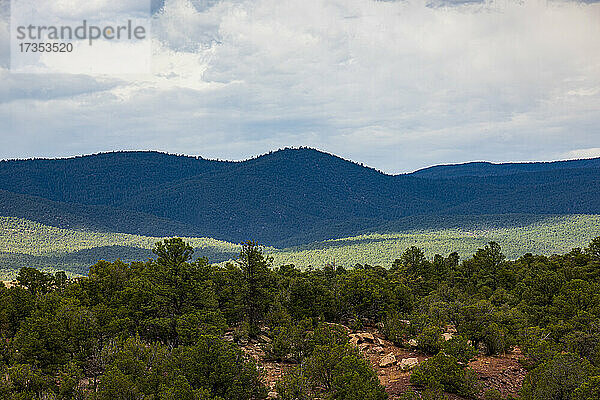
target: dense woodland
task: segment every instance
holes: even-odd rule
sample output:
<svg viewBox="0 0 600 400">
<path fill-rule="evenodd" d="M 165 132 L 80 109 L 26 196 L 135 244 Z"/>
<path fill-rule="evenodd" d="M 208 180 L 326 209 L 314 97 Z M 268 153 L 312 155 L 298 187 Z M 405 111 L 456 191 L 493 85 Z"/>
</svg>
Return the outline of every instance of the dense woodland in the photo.
<svg viewBox="0 0 600 400">
<path fill-rule="evenodd" d="M 70 281 L 64 273 L 46 274 L 31 268 L 22 268 L 15 287 L 0 287 L 0 399 L 265 399 L 267 395 L 259 367 L 238 346 L 261 335 L 269 337 L 268 356 L 295 365 L 276 385 L 278 399 L 380 400 L 388 397 L 369 364 L 352 345 L 342 325 L 355 329 L 375 325 L 389 340 L 402 347 L 415 340 L 419 349 L 431 356 L 412 371 L 414 390 L 404 393 L 403 399 L 442 399 L 448 392 L 468 398 L 498 399 L 498 393 L 482 393 L 467 361 L 482 355 L 504 354 L 518 347 L 526 355 L 522 362 L 528 371 L 520 396 L 524 400 L 590 400 L 600 398 L 600 238 L 596 238 L 585 248 L 550 257 L 526 254 L 514 261 L 507 260 L 494 241 L 463 261 L 454 253 L 427 259 L 420 248 L 410 247 L 390 267 L 361 265 L 346 269 L 330 265 L 322 269 L 301 270 L 291 265 L 275 266 L 256 243 L 246 241 L 236 262 L 221 266 L 211 265 L 206 258 L 193 259 L 193 249 L 181 239 L 169 239 L 155 244 L 155 259 L 142 262 L 97 262 L 86 277 Z M 443 326 L 454 325 L 458 333 L 449 341 L 442 340 Z M 224 332 L 233 330 L 232 341 L 224 340 Z"/>
<path fill-rule="evenodd" d="M 228 162 L 150 152 L 122 152 L 53 160 L 13 160 L 0 162 L 0 215 L 23 218 L 53 226 L 157 236 L 205 236 L 238 243 L 250 237 L 271 246 L 285 247 L 334 238 L 353 236 L 364 230 L 378 231 L 378 227 L 412 216 L 427 215 L 431 216 L 505 214 L 600 214 L 600 159 L 546 163 L 502 164 L 498 165 L 477 163 L 454 166 L 439 166 L 409 174 L 389 175 L 350 161 L 309 148 L 276 151 L 244 162 Z"/>
</svg>

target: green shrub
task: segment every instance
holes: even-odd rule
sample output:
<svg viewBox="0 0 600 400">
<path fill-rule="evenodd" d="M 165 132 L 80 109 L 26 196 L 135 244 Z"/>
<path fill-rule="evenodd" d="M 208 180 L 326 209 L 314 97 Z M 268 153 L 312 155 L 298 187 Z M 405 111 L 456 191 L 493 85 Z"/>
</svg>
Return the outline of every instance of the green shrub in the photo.
<svg viewBox="0 0 600 400">
<path fill-rule="evenodd" d="M 412 390 L 404 392 L 399 396 L 399 400 L 448 400 L 448 398 L 440 387 L 429 387 L 422 391 L 416 391 Z"/>
<path fill-rule="evenodd" d="M 362 319 L 358 317 L 353 317 L 355 318 L 351 318 L 348 322 L 348 327 L 354 332 L 359 331 L 364 329 L 364 324 Z"/>
<path fill-rule="evenodd" d="M 589 333 L 576 331 L 569 334 L 563 339 L 567 349 L 571 352 L 575 353 L 588 360 L 595 366 L 600 367 L 600 333 Z"/>
<path fill-rule="evenodd" d="M 488 355 L 502 354 L 509 350 L 509 347 L 505 336 L 505 332 L 501 329 L 497 323 L 494 322 L 487 325 L 483 331 L 483 337 L 481 342 L 484 346 L 485 354 Z"/>
<path fill-rule="evenodd" d="M 273 305 L 269 310 L 265 318 L 266 324 L 272 329 L 281 326 L 286 326 L 292 324 L 292 319 L 289 313 L 286 308 L 282 305 L 280 301 L 276 301 Z"/>
<path fill-rule="evenodd" d="M 60 385 L 59 389 L 58 398 L 62 400 L 82 398 L 83 392 L 80 387 L 80 383 L 84 376 L 83 371 L 73 361 L 62 368 L 59 374 Z"/>
<path fill-rule="evenodd" d="M 320 323 L 311 334 L 308 346 L 307 356 L 311 355 L 316 346 L 331 346 L 329 347 L 347 345 L 349 340 L 346 330 L 340 325 Z"/>
<path fill-rule="evenodd" d="M 476 386 L 476 376 L 473 370 L 468 367 L 460 365 L 455 357 L 440 353 L 419 364 L 411 374 L 410 381 L 412 384 L 436 388 L 442 388 L 444 391 L 458 394 L 462 396 L 470 396 L 475 392 Z"/>
<path fill-rule="evenodd" d="M 272 332 L 272 341 L 266 348 L 266 354 L 270 359 L 297 362 L 302 362 L 304 358 L 310 356 L 315 347 L 321 345 L 333 346 L 347 344 L 348 342 L 348 337 L 344 329 L 336 325 L 320 324 L 313 328 L 313 321 L 310 319 L 305 319 L 289 325 L 274 328 Z"/>
<path fill-rule="evenodd" d="M 274 360 L 291 360 L 295 359 L 292 349 L 296 343 L 296 342 L 292 336 L 295 336 L 295 330 L 289 326 L 279 326 L 272 329 L 271 333 L 272 339 L 271 343 L 266 346 L 266 354 L 269 359 Z"/>
<path fill-rule="evenodd" d="M 441 348 L 444 341 L 443 335 L 443 330 L 439 326 L 431 325 L 423 329 L 423 330 L 416 340 L 417 340 L 418 348 L 424 352 L 428 354 L 435 354 L 439 352 Z"/>
<path fill-rule="evenodd" d="M 337 400 L 382 400 L 387 399 L 387 395 L 376 374 L 367 360 L 358 354 L 351 352 L 347 352 L 339 361 L 332 370 L 332 389 L 333 393 L 331 398 Z M 319 350 L 325 350 L 324 347 Z"/>
<path fill-rule="evenodd" d="M 233 338 L 236 343 L 245 343 L 249 340 L 250 334 L 250 325 L 246 322 L 245 321 L 241 323 L 234 330 L 233 334 Z"/>
<path fill-rule="evenodd" d="M 341 337 L 341 331 L 332 326 L 322 325 L 317 327 L 309 342 L 311 346 L 309 352 L 301 365 L 286 375 L 276 386 L 280 400 L 300 400 L 316 398 L 322 398 L 334 400 L 387 400 L 387 395 L 376 374 L 371 367 L 368 361 L 347 343 L 347 336 Z"/>
<path fill-rule="evenodd" d="M 502 396 L 501 392 L 496 389 L 489 389 L 491 390 L 487 390 L 484 395 L 484 400 L 503 400 L 503 396 Z"/>
<path fill-rule="evenodd" d="M 469 343 L 467 339 L 459 335 L 455 335 L 449 340 L 444 342 L 441 347 L 441 351 L 448 355 L 455 357 L 459 362 L 466 363 L 474 359 L 477 354 L 476 349 Z"/>
<path fill-rule="evenodd" d="M 275 390 L 277 391 L 279 400 L 310 400 L 314 398 L 312 388 L 309 380 L 305 377 L 300 368 L 296 368 L 284 375 L 280 381 L 276 383 Z"/>
<path fill-rule="evenodd" d="M 595 400 L 600 399 L 600 376 L 595 376 L 589 378 L 583 382 L 581 386 L 575 390 L 573 397 L 574 400 Z"/>
<path fill-rule="evenodd" d="M 421 400 L 421 394 L 418 392 L 413 390 L 409 390 L 404 392 L 399 395 L 399 400 Z"/>
<path fill-rule="evenodd" d="M 526 358 L 519 361 L 526 369 L 531 370 L 545 362 L 552 360 L 556 354 L 558 354 L 557 344 L 552 341 L 549 336 L 549 333 L 537 327 L 531 327 L 526 330 L 523 338 L 521 341 L 521 348 Z"/>
<path fill-rule="evenodd" d="M 286 304 L 289 312 L 293 319 L 300 320 L 307 318 L 318 318 L 323 316 L 331 307 L 333 299 L 330 288 L 325 285 L 323 281 L 319 279 L 308 279 L 302 276 L 298 276 L 290 279 Z"/>
<path fill-rule="evenodd" d="M 240 349 L 235 345 L 213 336 L 204 335 L 200 336 L 193 347 L 181 346 L 173 351 L 174 369 L 181 371 L 189 383 L 195 388 L 208 390 L 212 396 L 219 396 L 226 399 L 252 400 L 266 397 L 266 389 L 260 379 L 260 374 L 254 361 L 245 357 Z"/>
<path fill-rule="evenodd" d="M 457 328 L 458 332 L 473 343 L 474 347 L 478 348 L 479 343 L 483 340 L 486 335 L 485 331 L 488 325 L 493 321 L 494 307 L 489 301 L 480 301 L 479 302 L 461 307 L 458 313 L 458 319 Z"/>
<path fill-rule="evenodd" d="M 409 325 L 397 314 L 392 314 L 387 316 L 382 326 L 381 332 L 387 340 L 391 341 L 394 345 L 398 346 L 402 346 L 405 338 L 409 331 Z"/>
<path fill-rule="evenodd" d="M 356 323 L 362 324 L 360 320 L 365 319 L 373 321 L 379 321 L 384 314 L 390 294 L 388 290 L 388 284 L 378 271 L 370 269 L 354 269 L 338 277 L 337 282 L 338 297 L 336 299 L 341 315 L 347 319 L 353 318 L 357 320 Z"/>
<path fill-rule="evenodd" d="M 534 369 L 527 374 L 524 381 L 521 392 L 523 400 L 545 400 L 550 399 L 575 400 L 574 392 L 578 388 L 591 376 L 593 369 L 590 363 L 586 360 L 574 354 L 566 353 L 568 354 L 558 354 L 552 360 L 545 362 Z"/>
<path fill-rule="evenodd" d="M 25 400 L 49 397 L 51 393 L 51 382 L 49 378 L 44 376 L 41 370 L 35 368 L 28 364 L 17 364 L 7 368 L 0 368 L 0 372 L 3 376 L 0 380 L 0 398 L 13 400 Z"/>
<path fill-rule="evenodd" d="M 480 301 L 474 304 L 462 307 L 459 311 L 457 328 L 459 333 L 472 341 L 473 345 L 478 349 L 479 343 L 483 344 L 486 355 L 491 355 L 504 353 L 510 349 L 516 342 L 517 335 L 522 329 L 525 322 L 523 314 L 513 309 L 505 309 L 497 311 L 493 305 L 488 301 Z"/>
<path fill-rule="evenodd" d="M 433 294 L 423 299 L 423 300 L 420 304 L 420 312 L 427 316 L 428 320 L 431 324 L 442 326 L 449 324 L 452 321 L 454 312 L 454 304 L 447 301 L 443 301 Z"/>
<path fill-rule="evenodd" d="M 165 400 L 171 395 L 186 399 L 214 398 L 218 396 L 229 399 L 254 400 L 266 397 L 266 390 L 260 379 L 259 373 L 254 362 L 247 360 L 237 346 L 213 336 L 202 335 L 198 337 L 194 346 L 180 346 L 172 350 L 166 346 L 157 343 L 149 344 L 138 339 L 130 338 L 119 346 L 113 346 L 105 351 L 106 372 L 101 377 L 96 398 L 100 400 L 126 400 L 140 398 L 151 398 L 160 392 Z"/>
<path fill-rule="evenodd" d="M 191 345 L 195 343 L 197 338 L 202 335 L 206 335 L 221 336 L 226 328 L 226 321 L 222 313 L 218 310 L 214 311 L 199 311 L 194 313 L 186 314 L 178 318 L 176 328 L 180 344 Z"/>
<path fill-rule="evenodd" d="M 161 390 L 159 394 L 159 400 L 166 400 L 175 399 L 180 400 L 194 400 L 215 399 L 210 397 L 210 391 L 206 389 L 194 389 L 184 376 L 179 375 L 170 383 L 161 385 Z"/>
<path fill-rule="evenodd" d="M 308 319 L 296 323 L 283 326 L 276 327 L 271 331 L 272 341 L 266 348 L 266 353 L 269 358 L 275 360 L 280 360 L 297 362 L 301 362 L 303 358 L 308 350 L 308 336 L 312 330 L 312 321 Z"/>
</svg>

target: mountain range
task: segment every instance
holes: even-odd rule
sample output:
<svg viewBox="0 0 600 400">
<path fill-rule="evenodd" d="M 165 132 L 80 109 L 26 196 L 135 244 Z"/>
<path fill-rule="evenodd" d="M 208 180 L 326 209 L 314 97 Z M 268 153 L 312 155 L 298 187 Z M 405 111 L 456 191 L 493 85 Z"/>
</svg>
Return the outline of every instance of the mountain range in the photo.
<svg viewBox="0 0 600 400">
<path fill-rule="evenodd" d="M 310 148 L 297 148 L 276 151 L 241 162 L 222 161 L 156 152 L 116 152 L 62 159 L 9 160 L 0 162 L 0 216 L 24 218 L 51 226 L 154 236 L 202 236 L 237 242 L 250 239 L 272 246 L 289 246 L 383 229 L 411 217 L 446 218 L 453 215 L 554 214 L 600 214 L 600 158 L 554 162 L 493 164 L 480 162 L 430 167 L 409 174 L 389 175 L 351 161 Z"/>
</svg>

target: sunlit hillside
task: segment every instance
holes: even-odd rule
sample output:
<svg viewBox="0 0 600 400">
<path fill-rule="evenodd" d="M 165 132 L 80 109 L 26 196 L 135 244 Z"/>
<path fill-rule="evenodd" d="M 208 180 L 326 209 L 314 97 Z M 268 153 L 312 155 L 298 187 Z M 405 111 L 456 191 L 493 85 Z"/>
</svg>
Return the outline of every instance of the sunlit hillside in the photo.
<svg viewBox="0 0 600 400">
<path fill-rule="evenodd" d="M 464 227 L 446 227 L 422 229 L 408 229 L 397 232 L 369 233 L 357 236 L 313 243 L 303 246 L 280 249 L 268 247 L 267 252 L 274 258 L 274 265 L 291 264 L 305 268 L 310 266 L 319 268 L 328 263 L 345 266 L 364 264 L 388 266 L 409 246 L 423 247 L 429 257 L 437 253 L 444 255 L 455 252 L 465 259 L 490 241 L 499 242 L 508 258 L 513 258 L 527 252 L 542 254 L 564 253 L 575 247 L 583 247 L 593 238 L 600 235 L 600 215 L 568 215 L 529 218 L 523 217 L 516 221 L 514 216 L 489 218 L 478 226 L 475 218 L 465 217 L 451 221 Z M 118 233 L 89 231 L 57 228 L 18 218 L 0 217 L 0 271 L 3 276 L 10 277 L 23 266 L 32 266 L 52 271 L 65 270 L 74 274 L 85 274 L 90 266 L 100 259 L 109 260 L 121 259 L 125 261 L 144 260 L 153 256 L 151 250 L 154 244 L 162 238 Z M 236 257 L 240 249 L 240 245 L 209 238 L 185 238 L 195 249 L 195 257 L 207 257 L 212 262 L 223 262 Z"/>
</svg>

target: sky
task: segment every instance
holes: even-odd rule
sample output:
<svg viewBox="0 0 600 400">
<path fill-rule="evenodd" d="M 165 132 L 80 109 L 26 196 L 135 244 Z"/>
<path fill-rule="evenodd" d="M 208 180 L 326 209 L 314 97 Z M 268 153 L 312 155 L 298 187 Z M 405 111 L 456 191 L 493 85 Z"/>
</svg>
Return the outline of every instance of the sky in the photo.
<svg viewBox="0 0 600 400">
<path fill-rule="evenodd" d="M 0 158 L 60 157 L 117 150 L 155 150 L 213 158 L 240 160 L 283 147 L 310 146 L 392 173 L 408 172 L 431 165 L 481 160 L 498 162 L 569 159 L 600 156 L 600 3 L 568 1 L 505 1 L 245 0 L 152 0 L 152 74 L 132 75 L 17 74 L 10 72 L 9 1 L 0 0 Z M 88 1 L 90 9 L 106 7 L 108 0 Z M 53 0 L 66 8 L 71 0 Z"/>
</svg>

